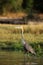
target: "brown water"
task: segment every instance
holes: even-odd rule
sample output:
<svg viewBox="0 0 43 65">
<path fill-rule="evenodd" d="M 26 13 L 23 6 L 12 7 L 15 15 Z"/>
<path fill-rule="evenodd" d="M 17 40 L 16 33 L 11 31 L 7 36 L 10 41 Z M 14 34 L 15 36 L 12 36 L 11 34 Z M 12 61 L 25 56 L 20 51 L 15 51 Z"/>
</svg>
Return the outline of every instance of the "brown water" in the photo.
<svg viewBox="0 0 43 65">
<path fill-rule="evenodd" d="M 27 58 L 27 55 L 22 54 L 24 53 L 18 52 L 12 52 L 4 51 L 0 51 L 0 65 L 43 65 L 43 57 L 39 57 L 31 56 L 32 57 L 28 56 Z"/>
</svg>

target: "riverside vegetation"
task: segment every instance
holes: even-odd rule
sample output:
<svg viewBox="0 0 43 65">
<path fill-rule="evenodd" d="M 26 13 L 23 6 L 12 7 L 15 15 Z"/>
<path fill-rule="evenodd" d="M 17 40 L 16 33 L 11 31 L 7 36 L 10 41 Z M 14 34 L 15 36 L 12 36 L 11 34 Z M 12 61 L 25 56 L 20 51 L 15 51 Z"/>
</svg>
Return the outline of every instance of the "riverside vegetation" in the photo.
<svg viewBox="0 0 43 65">
<path fill-rule="evenodd" d="M 15 26 L 18 26 L 18 25 L 4 24 L 0 24 L 0 50 L 13 51 L 24 51 L 21 41 L 21 30 L 15 29 Z M 35 49 L 36 53 L 36 55 L 41 56 L 42 55 L 43 57 L 43 23 L 33 24 L 35 23 L 31 23 L 27 25 L 19 25 L 19 26 L 23 26 L 24 34 L 24 39 Z M 30 53 L 30 55 L 31 55 L 31 54 Z"/>
</svg>

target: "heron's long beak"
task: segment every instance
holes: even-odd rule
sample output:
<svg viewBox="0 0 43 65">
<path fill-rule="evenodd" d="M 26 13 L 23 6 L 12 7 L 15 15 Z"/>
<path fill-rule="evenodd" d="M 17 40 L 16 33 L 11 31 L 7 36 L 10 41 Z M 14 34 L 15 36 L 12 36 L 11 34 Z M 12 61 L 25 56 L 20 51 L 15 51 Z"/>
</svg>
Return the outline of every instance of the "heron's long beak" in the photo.
<svg viewBox="0 0 43 65">
<path fill-rule="evenodd" d="M 23 39 L 23 26 L 15 26 L 16 29 L 21 29 L 21 34 Z"/>
<path fill-rule="evenodd" d="M 14 28 L 21 29 L 22 29 L 22 26 L 17 26 Z"/>
</svg>

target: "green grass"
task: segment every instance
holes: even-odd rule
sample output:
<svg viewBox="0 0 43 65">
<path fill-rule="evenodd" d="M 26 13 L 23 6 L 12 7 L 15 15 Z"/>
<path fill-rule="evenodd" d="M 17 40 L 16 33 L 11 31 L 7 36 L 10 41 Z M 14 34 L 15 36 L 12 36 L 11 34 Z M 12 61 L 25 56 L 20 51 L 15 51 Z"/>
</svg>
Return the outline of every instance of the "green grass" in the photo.
<svg viewBox="0 0 43 65">
<path fill-rule="evenodd" d="M 23 39 L 21 38 L 21 34 L 9 33 L 1 33 L 0 36 L 0 42 L 9 42 L 7 41 L 12 42 L 19 42 L 19 40 Z M 43 34 L 38 34 L 40 35 L 26 33 L 24 34 L 24 38 L 27 42 L 32 43 L 37 42 L 35 43 L 43 42 Z"/>
</svg>

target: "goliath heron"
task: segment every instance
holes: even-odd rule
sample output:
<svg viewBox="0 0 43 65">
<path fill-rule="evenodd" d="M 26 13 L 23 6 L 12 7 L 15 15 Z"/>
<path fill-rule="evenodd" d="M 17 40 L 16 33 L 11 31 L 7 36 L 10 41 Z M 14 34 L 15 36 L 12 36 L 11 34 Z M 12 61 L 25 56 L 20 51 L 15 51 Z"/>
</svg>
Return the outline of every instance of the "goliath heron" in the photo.
<svg viewBox="0 0 43 65">
<path fill-rule="evenodd" d="M 22 37 L 21 40 L 24 47 L 24 51 L 28 53 L 29 52 L 33 54 L 33 55 L 37 55 L 36 54 L 34 50 L 31 45 L 30 45 L 24 40 L 23 31 L 23 26 L 17 26 L 14 28 L 21 29 L 22 30 L 21 37 Z"/>
</svg>

